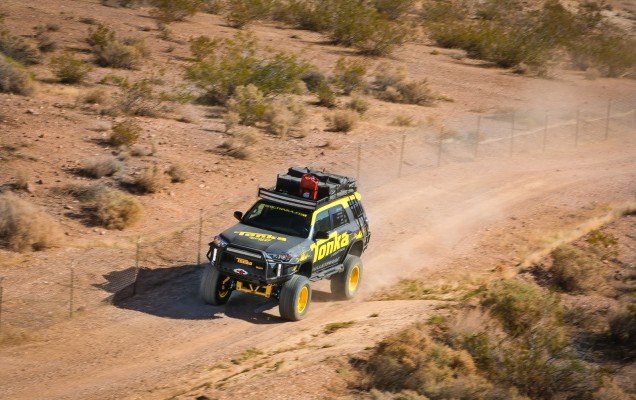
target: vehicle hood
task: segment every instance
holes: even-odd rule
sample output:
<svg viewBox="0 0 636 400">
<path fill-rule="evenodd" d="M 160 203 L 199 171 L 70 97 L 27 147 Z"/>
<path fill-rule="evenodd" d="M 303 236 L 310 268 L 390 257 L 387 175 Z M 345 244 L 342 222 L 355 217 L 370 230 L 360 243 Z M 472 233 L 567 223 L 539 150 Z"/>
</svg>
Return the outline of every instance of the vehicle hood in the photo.
<svg viewBox="0 0 636 400">
<path fill-rule="evenodd" d="M 260 250 L 269 253 L 283 253 L 288 252 L 300 244 L 307 239 L 293 236 L 290 236 L 254 227 L 239 223 L 223 232 L 222 236 L 232 244 Z"/>
</svg>

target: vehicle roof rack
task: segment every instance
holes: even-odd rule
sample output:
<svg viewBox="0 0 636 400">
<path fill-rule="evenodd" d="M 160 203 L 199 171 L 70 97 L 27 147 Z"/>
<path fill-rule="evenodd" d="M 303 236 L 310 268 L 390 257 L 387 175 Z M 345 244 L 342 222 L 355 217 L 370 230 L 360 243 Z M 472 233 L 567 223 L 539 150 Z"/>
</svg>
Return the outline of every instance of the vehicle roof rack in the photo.
<svg viewBox="0 0 636 400">
<path fill-rule="evenodd" d="M 286 174 L 279 174 L 277 177 L 277 182 L 276 186 L 269 188 L 259 188 L 258 193 L 259 197 L 274 203 L 313 211 L 330 202 L 351 194 L 355 193 L 357 189 L 356 180 L 353 178 L 310 169 L 305 167 L 291 167 Z M 311 175 L 318 180 L 318 190 L 316 199 L 307 198 L 300 195 L 300 181 L 304 175 Z"/>
<path fill-rule="evenodd" d="M 259 197 L 277 204 L 313 211 L 332 201 L 355 193 L 355 189 L 349 189 L 342 191 L 330 196 L 315 200 L 301 197 L 278 191 L 274 188 L 259 188 L 258 193 Z"/>
</svg>

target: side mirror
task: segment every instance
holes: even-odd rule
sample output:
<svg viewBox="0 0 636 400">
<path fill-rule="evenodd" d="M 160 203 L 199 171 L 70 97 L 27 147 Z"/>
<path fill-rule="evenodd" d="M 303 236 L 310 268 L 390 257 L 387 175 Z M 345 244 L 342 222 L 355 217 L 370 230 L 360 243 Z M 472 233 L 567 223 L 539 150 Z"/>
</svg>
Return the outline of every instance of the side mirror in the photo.
<svg viewBox="0 0 636 400">
<path fill-rule="evenodd" d="M 242 220 L 243 214 L 241 211 L 235 211 L 234 214 L 233 214 L 236 219 L 240 221 Z"/>
<path fill-rule="evenodd" d="M 315 233 L 314 238 L 318 240 L 328 239 L 329 237 L 329 236 L 328 232 L 323 231 L 319 231 Z"/>
</svg>

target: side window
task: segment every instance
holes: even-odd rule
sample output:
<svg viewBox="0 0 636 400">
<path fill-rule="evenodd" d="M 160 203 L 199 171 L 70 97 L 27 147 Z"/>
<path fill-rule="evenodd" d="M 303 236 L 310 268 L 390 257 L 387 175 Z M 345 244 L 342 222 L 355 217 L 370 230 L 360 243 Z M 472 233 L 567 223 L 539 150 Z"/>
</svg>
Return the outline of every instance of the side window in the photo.
<svg viewBox="0 0 636 400">
<path fill-rule="evenodd" d="M 331 214 L 332 220 L 332 225 L 334 229 L 349 223 L 349 219 L 345 210 L 341 205 L 336 205 L 338 206 L 333 207 L 329 210 Z"/>
<path fill-rule="evenodd" d="M 362 207 L 360 203 L 357 199 L 353 200 L 349 200 L 349 204 L 355 218 L 359 218 L 363 216 L 363 211 Z"/>
<path fill-rule="evenodd" d="M 316 216 L 316 218 L 314 228 L 314 232 L 322 231 L 327 232 L 328 232 L 332 229 L 331 226 L 329 215 L 329 210 L 325 210 L 321 212 Z"/>
</svg>

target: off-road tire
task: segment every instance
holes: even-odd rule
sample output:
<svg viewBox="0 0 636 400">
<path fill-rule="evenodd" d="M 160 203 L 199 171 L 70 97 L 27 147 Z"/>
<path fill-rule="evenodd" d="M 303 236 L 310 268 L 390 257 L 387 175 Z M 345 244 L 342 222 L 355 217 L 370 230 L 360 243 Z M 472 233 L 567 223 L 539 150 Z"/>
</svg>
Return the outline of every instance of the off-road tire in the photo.
<svg viewBox="0 0 636 400">
<path fill-rule="evenodd" d="M 201 297 L 205 303 L 212 305 L 223 305 L 227 303 L 231 294 L 231 290 L 225 289 L 223 282 L 226 278 L 217 268 L 211 265 L 207 265 L 205 268 L 201 277 L 199 292 Z"/>
<path fill-rule="evenodd" d="M 352 255 L 348 255 L 345 260 L 344 265 L 344 271 L 340 273 L 336 274 L 331 277 L 331 292 L 336 298 L 343 299 L 350 299 L 356 296 L 360 286 L 363 268 L 362 262 L 360 258 Z"/>
<path fill-rule="evenodd" d="M 281 317 L 286 320 L 295 321 L 302 320 L 308 312 L 311 300 L 312 291 L 309 279 L 304 276 L 298 275 L 294 275 L 291 279 L 284 283 L 281 289 L 279 304 L 279 309 Z"/>
</svg>

